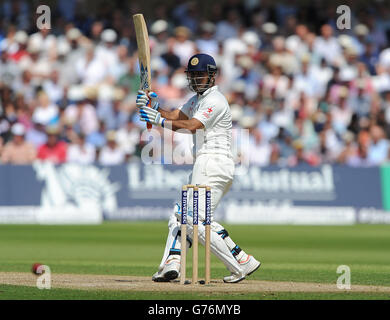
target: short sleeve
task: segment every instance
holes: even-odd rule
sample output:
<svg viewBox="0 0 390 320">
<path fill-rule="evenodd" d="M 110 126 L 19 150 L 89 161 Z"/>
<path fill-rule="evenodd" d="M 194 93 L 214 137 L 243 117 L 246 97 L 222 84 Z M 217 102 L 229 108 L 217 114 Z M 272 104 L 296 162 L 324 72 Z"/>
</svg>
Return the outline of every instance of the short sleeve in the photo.
<svg viewBox="0 0 390 320">
<path fill-rule="evenodd" d="M 207 104 L 201 105 L 193 117 L 200 121 L 204 125 L 205 129 L 208 129 L 212 127 L 216 121 L 216 120 L 220 115 L 222 111 L 223 113 L 223 107 L 224 106 L 215 104 L 209 103 L 211 104 Z"/>
<path fill-rule="evenodd" d="M 193 107 L 195 103 L 194 98 L 192 98 L 188 100 L 183 106 L 179 107 L 180 112 L 181 110 L 189 119 L 191 116 L 191 110 L 190 112 L 192 105 Z"/>
</svg>

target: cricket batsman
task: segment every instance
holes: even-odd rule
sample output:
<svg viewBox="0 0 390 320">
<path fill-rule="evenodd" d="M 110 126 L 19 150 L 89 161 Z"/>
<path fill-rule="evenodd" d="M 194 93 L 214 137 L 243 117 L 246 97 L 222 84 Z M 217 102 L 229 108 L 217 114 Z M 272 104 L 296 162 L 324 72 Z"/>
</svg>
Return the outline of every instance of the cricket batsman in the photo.
<svg viewBox="0 0 390 320">
<path fill-rule="evenodd" d="M 183 131 L 193 134 L 195 148 L 194 152 L 195 162 L 188 183 L 194 185 L 206 185 L 211 187 L 212 194 L 211 199 L 211 252 L 221 260 L 231 273 L 222 280 L 227 283 L 236 283 L 241 281 L 260 267 L 260 262 L 246 253 L 233 241 L 225 228 L 213 219 L 213 214 L 223 196 L 227 193 L 232 184 L 235 167 L 231 148 L 232 138 L 232 119 L 228 102 L 215 84 L 217 66 L 212 56 L 205 54 L 196 54 L 189 59 L 186 72 L 190 89 L 196 93 L 181 107 L 172 111 L 166 111 L 159 106 L 157 94 L 153 92 L 147 93 L 139 90 L 136 102 L 141 120 L 149 123 L 176 131 Z M 186 250 L 191 246 L 192 232 L 191 209 L 188 207 L 187 242 L 187 248 L 181 248 L 180 230 L 181 206 L 177 203 L 168 223 L 169 230 L 165 250 L 158 271 L 153 275 L 152 280 L 158 282 L 165 282 L 179 278 L 181 250 Z M 205 228 L 203 223 L 199 223 L 199 240 L 204 246 L 205 240 Z M 205 218 L 204 206 L 199 206 L 199 221 L 203 222 Z M 188 203 L 192 203 L 192 193 L 188 193 Z M 199 190 L 199 198 L 205 194 L 201 194 L 205 190 Z"/>
</svg>

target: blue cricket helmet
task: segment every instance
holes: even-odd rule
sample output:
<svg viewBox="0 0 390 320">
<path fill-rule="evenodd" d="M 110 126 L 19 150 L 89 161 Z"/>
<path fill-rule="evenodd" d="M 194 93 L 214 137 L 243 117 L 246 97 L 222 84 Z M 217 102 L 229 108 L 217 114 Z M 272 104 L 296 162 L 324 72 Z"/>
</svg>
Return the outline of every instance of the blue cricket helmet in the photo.
<svg viewBox="0 0 390 320">
<path fill-rule="evenodd" d="M 194 55 L 189 59 L 186 72 L 194 72 L 198 71 L 203 72 L 213 73 L 217 72 L 217 67 L 215 61 L 213 57 L 207 54 L 203 54 L 202 53 Z"/>
</svg>

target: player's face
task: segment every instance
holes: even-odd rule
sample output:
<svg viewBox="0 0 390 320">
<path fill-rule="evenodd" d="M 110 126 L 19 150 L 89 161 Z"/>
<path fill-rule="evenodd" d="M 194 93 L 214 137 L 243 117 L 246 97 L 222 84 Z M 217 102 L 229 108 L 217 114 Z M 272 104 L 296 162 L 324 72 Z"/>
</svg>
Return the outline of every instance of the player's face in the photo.
<svg viewBox="0 0 390 320">
<path fill-rule="evenodd" d="M 191 72 L 187 72 L 187 81 L 188 79 L 190 89 L 191 89 L 197 93 L 202 93 L 207 90 L 210 86 L 211 80 L 212 80 L 209 76 L 207 72 L 199 71 L 193 71 Z"/>
</svg>

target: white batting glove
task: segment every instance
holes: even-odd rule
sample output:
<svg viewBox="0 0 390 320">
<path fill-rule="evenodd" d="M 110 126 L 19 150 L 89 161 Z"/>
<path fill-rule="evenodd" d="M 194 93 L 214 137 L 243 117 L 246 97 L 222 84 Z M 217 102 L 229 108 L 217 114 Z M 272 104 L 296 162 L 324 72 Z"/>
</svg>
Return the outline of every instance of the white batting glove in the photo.
<svg viewBox="0 0 390 320">
<path fill-rule="evenodd" d="M 159 106 L 158 97 L 158 95 L 154 92 L 150 92 L 149 95 L 144 92 L 143 90 L 139 90 L 138 93 L 136 101 L 136 105 L 139 107 L 147 106 L 153 108 L 151 109 L 157 110 Z"/>
<path fill-rule="evenodd" d="M 161 113 L 154 109 L 147 107 L 143 106 L 139 108 L 139 110 L 140 120 L 143 121 L 156 125 L 158 125 L 164 127 L 164 124 L 165 118 L 161 117 Z"/>
</svg>

